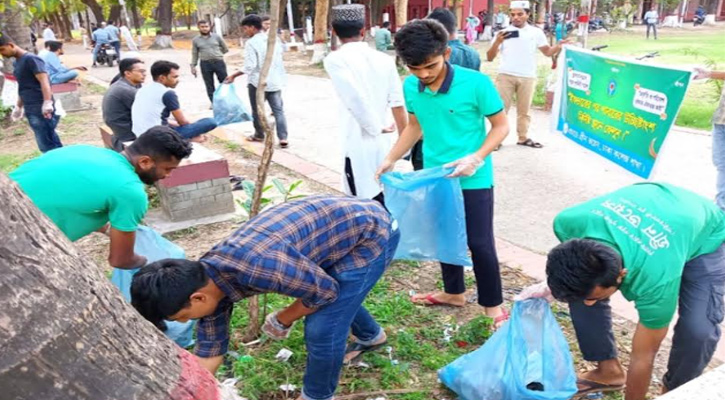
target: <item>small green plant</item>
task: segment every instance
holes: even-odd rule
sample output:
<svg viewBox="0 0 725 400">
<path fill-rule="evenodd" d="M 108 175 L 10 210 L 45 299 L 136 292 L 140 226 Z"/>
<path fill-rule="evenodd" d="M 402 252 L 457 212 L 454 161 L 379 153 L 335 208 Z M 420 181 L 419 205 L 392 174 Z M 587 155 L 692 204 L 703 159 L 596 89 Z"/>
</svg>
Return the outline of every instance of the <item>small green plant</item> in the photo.
<svg viewBox="0 0 725 400">
<path fill-rule="evenodd" d="M 290 186 L 286 187 L 282 182 L 275 178 L 276 179 L 272 179 L 272 185 L 265 186 L 262 190 L 262 196 L 260 202 L 260 211 L 266 207 L 274 203 L 273 198 L 263 196 L 267 192 L 273 187 L 277 190 L 282 197 L 282 203 L 299 198 L 305 197 L 305 195 L 295 195 L 293 191 L 302 184 L 301 180 L 293 182 Z M 242 182 L 243 189 L 248 199 L 242 201 L 238 199 L 236 201 L 246 212 L 249 216 L 251 212 L 252 199 L 255 191 L 255 186 L 253 182 L 246 180 Z"/>
<path fill-rule="evenodd" d="M 3 103 L 1 99 L 0 100 L 0 122 L 1 122 L 8 118 L 10 115 L 12 111 L 12 107 L 6 106 Z"/>
<path fill-rule="evenodd" d="M 719 70 L 719 66 L 715 60 L 707 55 L 699 51 L 692 48 L 687 48 L 683 50 L 684 54 L 692 56 L 696 59 L 702 59 L 704 66 L 709 70 L 714 71 Z M 707 83 L 711 89 L 710 94 L 711 97 L 714 102 L 717 102 L 721 95 L 723 87 L 723 81 L 718 79 L 710 79 Z"/>
</svg>

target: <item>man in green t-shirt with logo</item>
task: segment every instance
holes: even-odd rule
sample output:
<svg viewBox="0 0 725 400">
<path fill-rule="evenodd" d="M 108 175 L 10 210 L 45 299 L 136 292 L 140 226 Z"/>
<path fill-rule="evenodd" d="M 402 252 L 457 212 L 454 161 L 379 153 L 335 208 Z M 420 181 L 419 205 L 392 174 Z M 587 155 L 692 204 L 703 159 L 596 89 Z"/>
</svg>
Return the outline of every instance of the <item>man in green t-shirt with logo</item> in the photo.
<svg viewBox="0 0 725 400">
<path fill-rule="evenodd" d="M 627 187 L 564 210 L 554 219 L 554 231 L 561 243 L 549 252 L 546 269 L 548 282 L 528 287 L 516 298 L 551 297 L 568 302 L 579 345 L 585 360 L 598 362 L 598 367 L 581 375 L 578 382 L 580 395 L 592 392 L 621 390 L 626 383 L 626 400 L 644 400 L 649 388 L 655 357 L 679 306 L 679 319 L 675 326 L 667 372 L 663 379 L 664 391 L 672 390 L 699 376 L 711 359 L 720 337 L 719 323 L 723 322 L 725 282 L 725 215 L 714 203 L 689 191 L 668 184 L 642 183 Z M 633 337 L 629 369 L 626 373 L 617 359 L 617 347 L 613 334 L 609 299 L 618 289 L 628 301 L 634 301 L 639 315 L 639 322 Z"/>
<path fill-rule="evenodd" d="M 146 258 L 134 253 L 135 233 L 148 208 L 148 198 L 143 184 L 151 184 L 168 176 L 178 165 L 180 161 L 191 154 L 191 146 L 169 127 L 159 126 L 150 129 L 119 154 L 113 150 L 84 145 L 69 146 L 54 150 L 23 164 L 9 175 L 41 211 L 48 216 L 71 241 L 75 241 L 93 232 L 101 232 L 110 236 L 110 252 L 108 260 L 112 267 L 123 269 L 140 268 L 146 264 Z"/>
</svg>

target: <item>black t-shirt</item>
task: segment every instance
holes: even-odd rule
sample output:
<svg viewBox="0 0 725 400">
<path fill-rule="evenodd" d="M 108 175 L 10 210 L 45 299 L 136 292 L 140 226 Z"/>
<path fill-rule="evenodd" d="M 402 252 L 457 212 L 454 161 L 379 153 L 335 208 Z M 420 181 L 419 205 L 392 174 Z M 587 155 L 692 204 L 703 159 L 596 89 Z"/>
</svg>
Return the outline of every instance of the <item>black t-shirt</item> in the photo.
<svg viewBox="0 0 725 400">
<path fill-rule="evenodd" d="M 45 62 L 39 57 L 31 53 L 26 53 L 16 60 L 14 66 L 14 76 L 17 78 L 19 95 L 27 111 L 33 112 L 38 111 L 42 108 L 43 99 L 43 95 L 40 83 L 35 75 L 41 73 L 47 73 Z"/>
<path fill-rule="evenodd" d="M 163 126 L 164 125 L 168 125 L 168 120 L 170 113 L 179 109 L 180 105 L 177 94 L 172 90 L 168 90 L 162 97 L 162 101 L 165 106 L 161 116 Z"/>
</svg>

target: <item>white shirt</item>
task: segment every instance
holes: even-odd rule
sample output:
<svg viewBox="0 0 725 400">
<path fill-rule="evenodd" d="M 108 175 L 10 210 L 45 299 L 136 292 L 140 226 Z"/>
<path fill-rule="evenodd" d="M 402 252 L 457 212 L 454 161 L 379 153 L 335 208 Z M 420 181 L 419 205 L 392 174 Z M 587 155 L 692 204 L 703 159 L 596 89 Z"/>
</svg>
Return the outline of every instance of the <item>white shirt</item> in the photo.
<svg viewBox="0 0 725 400">
<path fill-rule="evenodd" d="M 52 29 L 48 27 L 43 30 L 43 39 L 46 41 L 50 40 L 54 41 L 57 40 L 55 35 Z"/>
<path fill-rule="evenodd" d="M 371 48 L 366 42 L 351 42 L 343 45 L 324 59 L 324 66 L 331 79 L 340 101 L 340 122 L 343 151 L 343 156 L 350 158 L 357 196 L 363 198 L 373 198 L 382 192 L 381 185 L 375 180 L 375 173 L 397 138 L 397 133 L 381 133 L 389 124 L 390 108 L 404 106 L 402 86 L 393 58 Z M 347 194 L 352 195 L 347 179 L 343 178 L 343 188 Z"/>
<path fill-rule="evenodd" d="M 260 32 L 245 42 L 244 49 L 244 65 L 242 71 L 248 75 L 248 83 L 258 88 L 260 75 L 266 54 L 268 36 L 264 32 Z M 286 82 L 286 73 L 283 64 L 283 50 L 281 45 L 278 40 L 274 47 L 274 54 L 267 78 L 267 85 L 265 91 L 270 92 L 280 91 Z"/>
<path fill-rule="evenodd" d="M 519 29 L 511 25 L 503 31 L 519 31 L 519 37 L 515 38 L 505 39 L 500 48 L 501 58 L 501 62 L 498 73 L 511 75 L 519 77 L 537 78 L 537 64 L 536 59 L 539 52 L 539 48 L 549 44 L 543 31 L 539 28 L 527 24 L 524 28 Z"/>
<path fill-rule="evenodd" d="M 163 101 L 163 97 L 170 89 L 158 82 L 153 82 L 144 86 L 137 91 L 132 107 L 131 115 L 132 117 L 132 132 L 138 137 L 154 126 L 162 125 L 162 113 L 166 107 Z"/>
<path fill-rule="evenodd" d="M 659 19 L 658 12 L 654 10 L 650 10 L 645 14 L 644 19 L 646 23 L 651 24 L 655 24 L 657 23 Z"/>
</svg>

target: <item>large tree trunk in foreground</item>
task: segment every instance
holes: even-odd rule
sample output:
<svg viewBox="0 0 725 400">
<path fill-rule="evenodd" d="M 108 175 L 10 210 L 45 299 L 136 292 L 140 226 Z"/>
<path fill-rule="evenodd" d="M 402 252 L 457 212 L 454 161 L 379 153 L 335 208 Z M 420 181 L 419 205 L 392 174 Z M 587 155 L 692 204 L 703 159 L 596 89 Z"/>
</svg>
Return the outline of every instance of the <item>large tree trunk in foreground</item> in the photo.
<svg viewBox="0 0 725 400">
<path fill-rule="evenodd" d="M 279 25 L 280 10 L 287 0 L 271 0 L 270 21 L 266 52 L 260 75 L 258 87 L 256 93 L 257 111 L 265 136 L 265 145 L 258 169 L 258 174 L 255 183 L 255 188 L 250 211 L 250 219 L 257 215 L 260 211 L 261 206 L 262 190 L 264 188 L 274 150 L 274 133 L 266 117 L 265 102 L 265 91 L 269 72 L 275 53 L 275 46 L 277 42 L 277 29 Z M 243 339 L 246 343 L 260 336 L 261 322 L 259 316 L 259 297 L 255 296 L 250 299 L 248 308 L 250 324 Z"/>
<path fill-rule="evenodd" d="M 157 9 L 158 17 L 158 21 L 160 26 L 160 30 L 156 35 L 154 42 L 150 48 L 153 49 L 160 49 L 173 48 L 172 43 L 172 0 L 159 0 L 159 5 Z"/>
<path fill-rule="evenodd" d="M 177 346 L 137 313 L 105 276 L 102 270 L 79 252 L 52 223 L 35 207 L 14 182 L 0 173 L 0 314 L 0 386 L 2 399 L 83 400 L 219 399 L 219 392 L 214 377 L 199 366 L 194 357 Z"/>
<path fill-rule="evenodd" d="M 314 31 L 313 55 L 310 64 L 316 64 L 322 62 L 327 52 L 327 38 L 328 24 L 329 0 L 317 0 L 315 4 Z"/>
</svg>

